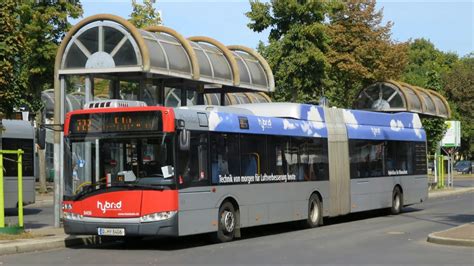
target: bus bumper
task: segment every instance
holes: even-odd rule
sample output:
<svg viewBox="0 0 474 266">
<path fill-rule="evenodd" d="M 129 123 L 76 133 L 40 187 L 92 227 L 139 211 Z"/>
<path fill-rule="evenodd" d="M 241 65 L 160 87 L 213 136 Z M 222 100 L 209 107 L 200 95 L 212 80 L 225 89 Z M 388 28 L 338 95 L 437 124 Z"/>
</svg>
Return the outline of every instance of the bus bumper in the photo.
<svg viewBox="0 0 474 266">
<path fill-rule="evenodd" d="M 64 219 L 63 222 L 65 233 L 71 235 L 98 235 L 98 228 L 121 228 L 125 229 L 125 236 L 178 236 L 178 213 L 171 218 L 167 220 L 152 222 L 141 223 L 139 222 L 116 222 L 111 219 L 103 219 L 95 221 L 84 221 Z"/>
</svg>

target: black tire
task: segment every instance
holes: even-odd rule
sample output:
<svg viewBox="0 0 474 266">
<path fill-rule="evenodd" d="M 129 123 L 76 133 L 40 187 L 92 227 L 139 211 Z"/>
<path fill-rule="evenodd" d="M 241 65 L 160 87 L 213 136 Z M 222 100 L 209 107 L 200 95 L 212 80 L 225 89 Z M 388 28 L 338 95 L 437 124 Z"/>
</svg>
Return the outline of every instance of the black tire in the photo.
<svg viewBox="0 0 474 266">
<path fill-rule="evenodd" d="M 395 215 L 401 213 L 403 205 L 403 194 L 400 190 L 399 187 L 395 187 L 393 193 L 392 197 L 392 201 L 391 214 Z"/>
<path fill-rule="evenodd" d="M 322 206 L 321 201 L 320 201 L 318 196 L 314 194 L 313 193 L 309 199 L 308 206 L 308 215 L 306 223 L 307 228 L 312 228 L 317 227 L 322 224 Z"/>
<path fill-rule="evenodd" d="M 214 238 L 215 242 L 228 242 L 233 240 L 235 236 L 236 228 L 239 222 L 236 213 L 235 208 L 231 202 L 225 201 L 219 209 L 218 220 L 218 229 L 216 234 Z"/>
</svg>

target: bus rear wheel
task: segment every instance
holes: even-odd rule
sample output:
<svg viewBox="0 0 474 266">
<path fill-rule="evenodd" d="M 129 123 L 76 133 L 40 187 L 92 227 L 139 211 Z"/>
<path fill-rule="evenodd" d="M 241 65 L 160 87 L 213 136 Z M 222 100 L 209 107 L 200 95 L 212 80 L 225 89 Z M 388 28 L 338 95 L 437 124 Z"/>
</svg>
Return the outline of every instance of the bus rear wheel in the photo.
<svg viewBox="0 0 474 266">
<path fill-rule="evenodd" d="M 394 192 L 393 190 L 392 201 L 391 214 L 395 215 L 400 213 L 402 209 L 403 205 L 403 193 L 401 192 L 399 187 L 395 187 Z"/>
<path fill-rule="evenodd" d="M 227 242 L 233 240 L 235 236 L 236 227 L 238 223 L 235 209 L 232 203 L 228 202 L 224 202 L 219 209 L 218 224 L 218 229 L 215 238 L 216 242 Z"/>
<path fill-rule="evenodd" d="M 312 194 L 309 200 L 308 207 L 308 216 L 306 224 L 307 224 L 307 227 L 312 228 L 316 227 L 320 225 L 322 220 L 322 210 L 321 201 L 320 201 L 318 196 L 314 194 Z"/>
</svg>

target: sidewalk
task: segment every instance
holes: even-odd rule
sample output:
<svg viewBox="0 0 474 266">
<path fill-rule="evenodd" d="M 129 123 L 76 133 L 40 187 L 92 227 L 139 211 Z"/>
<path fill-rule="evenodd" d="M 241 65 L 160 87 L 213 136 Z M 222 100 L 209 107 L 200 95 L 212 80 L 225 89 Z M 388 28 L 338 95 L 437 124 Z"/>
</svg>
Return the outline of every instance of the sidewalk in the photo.
<svg viewBox="0 0 474 266">
<path fill-rule="evenodd" d="M 433 233 L 429 235 L 427 241 L 433 243 L 439 244 L 450 245 L 463 246 L 474 247 L 474 222 L 473 222 L 443 231 Z"/>
<path fill-rule="evenodd" d="M 85 245 L 92 245 L 101 244 L 99 238 L 86 236 L 74 237 L 66 235 L 62 228 L 46 227 L 39 229 L 31 230 L 24 235 L 31 238 L 7 240 L 0 240 L 0 256 L 4 255 L 28 252 L 40 251 L 72 246 Z"/>
<path fill-rule="evenodd" d="M 452 188 L 439 189 L 433 189 L 429 191 L 429 193 L 428 198 L 431 199 L 448 196 L 457 194 L 461 194 L 465 193 L 472 192 L 474 191 L 474 187 L 456 187 Z"/>
</svg>

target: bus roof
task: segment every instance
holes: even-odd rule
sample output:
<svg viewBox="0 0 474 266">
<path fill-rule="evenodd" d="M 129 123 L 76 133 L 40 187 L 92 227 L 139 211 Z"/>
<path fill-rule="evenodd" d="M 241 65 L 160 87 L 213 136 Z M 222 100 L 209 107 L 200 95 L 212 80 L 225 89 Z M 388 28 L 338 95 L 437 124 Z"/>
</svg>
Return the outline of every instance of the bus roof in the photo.
<svg viewBox="0 0 474 266">
<path fill-rule="evenodd" d="M 177 119 L 184 118 L 187 124 L 187 128 L 198 130 L 202 130 L 256 134 L 284 135 L 308 137 L 327 137 L 327 130 L 325 116 L 327 108 L 307 104 L 287 103 L 261 103 L 257 104 L 244 104 L 224 107 L 210 106 L 203 106 L 181 107 L 175 108 Z M 391 114 L 385 113 L 334 108 L 342 112 L 343 122 L 346 126 L 349 138 L 360 139 L 382 139 L 423 141 L 427 138 L 417 114 L 404 112 Z"/>
<path fill-rule="evenodd" d="M 30 139 L 34 138 L 34 128 L 29 121 L 19 120 L 13 120 L 3 119 L 2 122 L 3 126 L 6 130 L 2 132 L 2 138 L 28 139 Z"/>
</svg>

